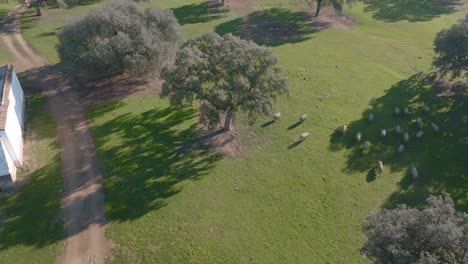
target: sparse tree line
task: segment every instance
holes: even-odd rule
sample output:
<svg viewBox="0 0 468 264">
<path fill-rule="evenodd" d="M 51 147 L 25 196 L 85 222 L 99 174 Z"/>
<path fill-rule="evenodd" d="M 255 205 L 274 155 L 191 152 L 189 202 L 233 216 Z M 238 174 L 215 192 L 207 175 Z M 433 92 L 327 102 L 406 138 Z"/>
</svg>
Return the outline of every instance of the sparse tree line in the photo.
<svg viewBox="0 0 468 264">
<path fill-rule="evenodd" d="M 99 79 L 126 72 L 137 76 L 158 75 L 164 80 L 161 96 L 169 99 L 171 105 L 176 106 L 198 102 L 200 121 L 209 127 L 217 127 L 221 121 L 225 130 L 230 130 L 232 120 L 238 112 L 246 112 L 251 118 L 272 113 L 276 96 L 288 93 L 288 84 L 271 49 L 229 34 L 222 36 L 215 33 L 206 34 L 183 42 L 179 24 L 170 10 L 145 9 L 134 1 L 114 0 L 103 5 L 64 27 L 59 36 L 58 49 L 63 67 L 70 73 L 83 79 Z M 363 227 L 368 239 L 362 252 L 377 263 L 468 263 L 468 214 L 456 212 L 451 198 L 428 197 L 429 208 L 413 209 L 402 205 L 394 209 L 382 209 L 369 215 Z M 464 81 L 468 78 L 468 17 L 459 23 L 437 34 L 434 43 L 435 57 L 433 65 L 440 75 Z M 349 1 L 324 1 L 318 1 L 320 6 L 325 3 L 344 3 Z"/>
</svg>

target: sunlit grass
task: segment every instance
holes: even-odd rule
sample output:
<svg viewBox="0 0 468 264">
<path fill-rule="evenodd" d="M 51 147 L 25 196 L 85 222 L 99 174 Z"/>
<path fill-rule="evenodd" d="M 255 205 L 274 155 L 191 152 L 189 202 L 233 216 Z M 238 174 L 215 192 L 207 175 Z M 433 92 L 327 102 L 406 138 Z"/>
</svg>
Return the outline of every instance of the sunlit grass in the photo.
<svg viewBox="0 0 468 264">
<path fill-rule="evenodd" d="M 282 111 L 282 120 L 270 126 L 260 127 L 269 119 L 261 118 L 251 128 L 241 114 L 236 121 L 243 126 L 238 130 L 246 151 L 242 157 L 220 159 L 207 150 L 181 156 L 176 149 L 195 135 L 197 118 L 191 109 L 178 110 L 169 108 L 167 101 L 154 97 L 134 97 L 92 108 L 89 113 L 99 154 L 104 166 L 107 217 L 110 223 L 106 235 L 116 246 L 109 263 L 368 263 L 358 252 L 365 239 L 360 227 L 364 217 L 373 209 L 402 202 L 418 205 L 422 197 L 429 193 L 451 192 L 459 208 L 466 209 L 468 201 L 463 191 L 467 188 L 463 166 L 456 157 L 464 157 L 464 149 L 450 131 L 464 132 L 457 121 L 467 110 L 452 101 L 429 100 L 429 88 L 413 75 L 430 70 L 433 55 L 432 41 L 437 31 L 454 24 L 464 13 L 434 15 L 425 21 L 412 23 L 405 19 L 390 22 L 376 17 L 361 4 L 345 11 L 357 22 L 348 28 L 333 28 L 304 34 L 300 41 L 276 41 L 274 50 L 289 79 L 291 95 L 278 100 L 278 111 Z M 424 103 L 430 103 L 433 108 L 431 115 L 423 117 L 425 122 L 432 120 L 445 124 L 445 132 L 438 135 L 427 133 L 423 140 L 411 142 L 405 155 L 395 157 L 392 153 L 399 139 L 393 136 L 381 141 L 377 136 L 382 128 L 391 128 L 397 124 L 411 126 L 416 114 L 407 119 L 396 119 L 390 114 L 394 106 L 411 107 L 416 113 Z M 222 27 L 225 34 L 236 28 L 247 14 L 232 12 L 215 15 L 206 14 L 200 1 L 155 1 L 152 5 L 178 9 L 182 15 L 194 7 L 201 18 L 193 17 L 183 25 L 184 37 L 189 38 Z M 52 61 L 58 61 L 53 49 L 57 38 L 50 33 L 41 40 L 40 34 L 57 31 L 68 16 L 75 16 L 91 6 L 67 10 L 54 10 L 50 17 L 40 20 L 23 30 L 29 41 Z M 254 1 L 250 11 L 279 7 L 284 10 L 279 14 L 294 14 L 302 8 L 293 1 Z M 354 133 L 360 129 L 372 142 L 371 151 L 365 155 L 353 142 Z M 368 175 L 376 160 L 383 158 L 387 169 L 381 178 L 373 179 Z M 406 169 L 415 162 L 424 177 L 415 183 L 408 179 Z M 294 148 L 288 149 L 301 132 L 311 132 L 311 138 Z M 349 135 L 337 138 L 336 129 L 344 124 L 351 124 Z M 308 114 L 308 121 L 293 129 L 288 129 L 303 114 Z M 376 124 L 370 125 L 364 121 L 369 111 L 376 112 Z M 444 147 L 445 157 L 437 158 L 435 149 Z M 454 114 L 445 113 L 450 104 Z"/>
</svg>

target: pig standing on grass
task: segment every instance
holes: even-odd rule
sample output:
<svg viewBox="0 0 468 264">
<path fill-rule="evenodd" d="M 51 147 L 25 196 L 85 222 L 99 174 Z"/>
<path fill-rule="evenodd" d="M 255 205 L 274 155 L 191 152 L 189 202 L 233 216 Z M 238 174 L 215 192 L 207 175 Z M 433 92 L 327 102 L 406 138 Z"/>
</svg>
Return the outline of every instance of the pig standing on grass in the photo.
<svg viewBox="0 0 468 264">
<path fill-rule="evenodd" d="M 409 141 L 409 136 L 408 132 L 405 132 L 403 138 L 405 143 L 408 143 Z"/>
<path fill-rule="evenodd" d="M 279 111 L 277 114 L 276 112 L 273 116 L 273 120 L 276 121 L 280 119 L 281 118 L 281 114 Z"/>
<path fill-rule="evenodd" d="M 400 144 L 398 148 L 398 153 L 402 153 L 404 150 L 404 145 L 402 144 Z"/>
<path fill-rule="evenodd" d="M 397 125 L 395 129 L 396 134 L 400 134 L 401 133 L 401 129 L 400 125 Z"/>
<path fill-rule="evenodd" d="M 310 136 L 310 133 L 306 132 L 307 133 L 303 133 L 299 135 L 299 139 L 300 141 L 304 141 L 306 139 Z"/>
<path fill-rule="evenodd" d="M 425 133 L 421 130 L 422 131 L 419 131 L 416 135 L 416 136 L 419 140 L 424 134 Z"/>
<path fill-rule="evenodd" d="M 381 134 L 380 132 L 381 137 L 385 137 L 387 133 L 386 129 L 382 129 Z"/>
<path fill-rule="evenodd" d="M 359 131 L 356 135 L 356 141 L 359 142 L 361 141 L 362 137 L 362 133 L 360 132 Z"/>
<path fill-rule="evenodd" d="M 303 114 L 305 115 L 301 115 L 299 119 L 299 122 L 304 122 L 306 120 L 307 116 L 308 115 Z"/>
<path fill-rule="evenodd" d="M 415 180 L 419 177 L 418 172 L 415 166 L 412 165 L 411 172 L 411 173 L 413 180 Z"/>
<path fill-rule="evenodd" d="M 422 126 L 422 119 L 419 117 L 417 117 L 416 120 L 417 125 L 420 129 Z"/>
<path fill-rule="evenodd" d="M 343 135 L 346 134 L 347 130 L 347 125 L 343 125 L 341 129 L 341 132 Z"/>
<path fill-rule="evenodd" d="M 364 150 L 367 151 L 369 149 L 370 143 L 368 140 L 364 142 Z"/>
<path fill-rule="evenodd" d="M 377 169 L 379 172 L 379 174 L 382 174 L 384 170 L 383 162 L 379 160 L 377 163 Z"/>
</svg>

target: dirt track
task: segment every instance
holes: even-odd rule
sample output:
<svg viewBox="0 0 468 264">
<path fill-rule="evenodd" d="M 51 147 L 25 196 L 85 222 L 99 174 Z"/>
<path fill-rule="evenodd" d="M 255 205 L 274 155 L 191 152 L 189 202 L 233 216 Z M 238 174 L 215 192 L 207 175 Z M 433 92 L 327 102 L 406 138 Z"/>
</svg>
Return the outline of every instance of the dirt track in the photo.
<svg viewBox="0 0 468 264">
<path fill-rule="evenodd" d="M 0 39 L 10 51 L 15 59 L 14 69 L 25 78 L 29 79 L 48 99 L 48 106 L 57 126 L 57 132 L 61 150 L 62 173 L 64 184 L 62 201 L 64 224 L 63 251 L 56 262 L 69 264 L 88 263 L 98 264 L 104 263 L 105 253 L 105 242 L 104 231 L 105 227 L 104 206 L 104 199 L 100 172 L 95 149 L 90 132 L 90 126 L 85 116 L 85 110 L 79 101 L 76 92 L 70 88 L 74 85 L 67 81 L 62 74 L 53 67 L 48 66 L 46 59 L 30 47 L 21 34 L 20 19 L 25 7 L 16 7 L 6 17 L 4 25 L 0 30 Z"/>
</svg>

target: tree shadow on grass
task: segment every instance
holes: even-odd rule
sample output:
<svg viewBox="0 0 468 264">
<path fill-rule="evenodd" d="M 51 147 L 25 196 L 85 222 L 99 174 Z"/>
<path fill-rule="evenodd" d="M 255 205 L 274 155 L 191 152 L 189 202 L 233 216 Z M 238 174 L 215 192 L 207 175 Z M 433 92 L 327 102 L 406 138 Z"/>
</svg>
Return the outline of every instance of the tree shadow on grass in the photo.
<svg viewBox="0 0 468 264">
<path fill-rule="evenodd" d="M 245 38 L 250 39 L 261 45 L 277 46 L 289 43 L 297 43 L 310 39 L 312 34 L 329 27 L 329 23 L 315 21 L 311 15 L 305 12 L 295 12 L 285 8 L 273 8 L 254 12 L 245 17 L 226 22 L 216 26 L 215 31 L 219 34 L 223 35 L 229 33 Z"/>
<path fill-rule="evenodd" d="M 347 135 L 336 132 L 331 135 L 329 148 L 333 151 L 348 149 L 346 171 L 355 172 L 367 172 L 375 167 L 377 160 L 382 160 L 386 171 L 399 171 L 406 174 L 399 184 L 400 189 L 391 195 L 384 206 L 393 207 L 397 204 L 404 203 L 414 206 L 422 206 L 427 195 L 431 193 L 435 194 L 448 193 L 454 200 L 458 208 L 464 211 L 468 211 L 468 198 L 467 194 L 468 184 L 466 161 L 468 154 L 468 108 L 462 99 L 451 97 L 440 97 L 431 87 L 435 77 L 422 74 L 417 74 L 392 86 L 384 96 L 371 101 L 370 108 L 363 113 L 361 119 L 350 122 Z M 399 125 L 410 134 L 410 140 L 403 153 L 397 153 L 397 146 L 402 143 L 402 136 L 395 133 L 394 128 Z M 370 150 L 364 155 L 362 151 L 362 144 L 356 145 L 354 138 L 358 131 L 362 131 L 364 141 L 368 139 L 371 143 Z M 394 107 L 409 107 L 411 114 L 406 117 L 393 115 Z M 407 170 L 412 164 L 417 167 L 420 175 L 417 180 L 413 180 Z M 414 121 L 418 115 L 424 121 L 421 129 L 417 127 Z M 430 121 L 440 126 L 440 132 L 434 132 L 430 125 Z M 374 123 L 369 124 L 367 117 L 370 112 L 374 113 L 375 117 Z M 415 134 L 422 129 L 425 133 L 421 139 L 416 139 Z M 388 129 L 386 138 L 380 138 L 380 132 L 384 128 Z M 423 113 L 422 109 L 424 105 L 428 105 L 432 110 L 428 113 Z M 382 177 L 387 177 L 384 172 Z"/>
<path fill-rule="evenodd" d="M 366 12 L 373 12 L 373 18 L 387 22 L 395 22 L 405 20 L 411 22 L 429 21 L 442 15 L 450 14 L 456 12 L 456 6 L 461 4 L 461 0 L 364 0 Z"/>
<path fill-rule="evenodd" d="M 51 163 L 35 171 L 30 176 L 30 181 L 20 189 L 14 193 L 0 199 L 0 210 L 4 215 L 0 222 L 1 233 L 0 238 L 0 249 L 6 249 L 21 244 L 42 247 L 46 246 L 61 239 L 62 225 L 59 217 L 61 209 L 60 204 L 60 194 L 58 191 L 62 185 L 62 181 L 60 175 L 60 163 L 58 155 L 51 159 Z"/>
<path fill-rule="evenodd" d="M 207 1 L 201 3 L 195 4 L 191 4 L 179 7 L 173 9 L 173 12 L 178 21 L 180 25 L 200 23 L 203 23 L 218 19 L 223 17 L 223 13 L 227 13 L 227 10 L 221 8 L 220 4 L 211 2 L 212 1 Z"/>
<path fill-rule="evenodd" d="M 5 17 L 0 18 L 0 33 L 11 33 L 16 31 L 14 30 L 17 30 L 18 25 L 15 24 L 13 19 L 9 16 L 5 15 Z"/>
<path fill-rule="evenodd" d="M 61 27 L 58 27 L 53 30 L 48 32 L 44 32 L 36 35 L 35 38 L 43 38 L 57 36 L 57 34 L 63 29 L 62 25 Z M 26 26 L 28 26 L 27 24 Z"/>
<path fill-rule="evenodd" d="M 26 104 L 27 112 L 25 116 L 27 120 L 25 138 L 25 164 L 18 172 L 18 178 L 13 191 L 5 194 L 0 199 L 0 251 L 19 245 L 29 245 L 42 248 L 61 239 L 62 223 L 60 217 L 61 206 L 59 190 L 62 186 L 62 179 L 60 173 L 60 165 L 59 148 L 56 143 L 42 145 L 41 140 L 50 140 L 55 138 L 55 126 L 47 112 L 44 98 L 37 95 L 28 94 Z M 24 91 L 29 94 L 28 83 L 23 83 Z"/>
<path fill-rule="evenodd" d="M 195 180 L 209 172 L 223 156 L 201 148 L 183 152 L 177 150 L 196 137 L 199 131 L 196 124 L 189 125 L 196 111 L 191 108 L 167 108 L 148 111 L 141 114 L 133 114 L 129 113 L 118 116 L 102 124 L 93 127 L 93 132 L 99 154 L 104 162 L 104 185 L 106 204 L 106 216 L 109 221 L 124 221 L 138 218 L 151 211 L 165 206 L 166 199 L 181 191 L 181 183 L 186 180 Z M 95 118 L 102 113 L 91 111 L 90 118 Z"/>
<path fill-rule="evenodd" d="M 30 8 L 25 11 L 21 19 L 21 30 L 27 30 L 33 27 L 38 21 L 38 19 L 40 19 L 32 9 Z M 7 26 L 3 25 L 2 29 L 5 33 L 5 29 L 8 28 Z M 4 21 L 4 23 L 8 23 L 6 22 L 12 23 L 8 21 Z M 2 26 L 1 23 L 0 26 Z"/>
<path fill-rule="evenodd" d="M 49 31 L 51 32 L 44 32 L 35 36 L 35 38 L 43 38 L 55 36 L 57 35 L 57 32 L 53 31 Z"/>
</svg>

